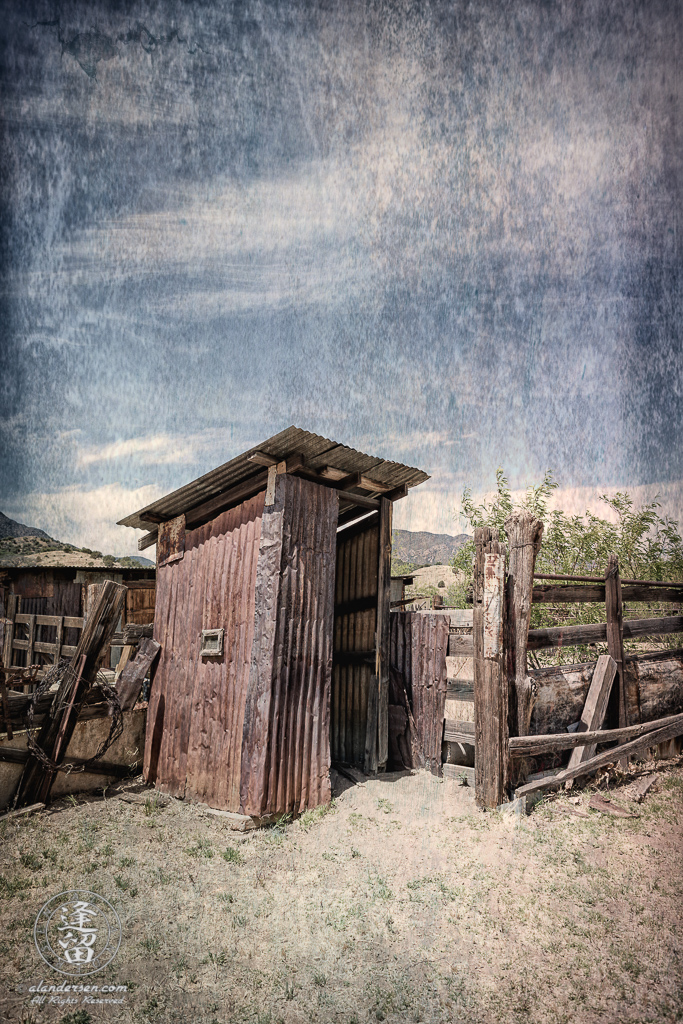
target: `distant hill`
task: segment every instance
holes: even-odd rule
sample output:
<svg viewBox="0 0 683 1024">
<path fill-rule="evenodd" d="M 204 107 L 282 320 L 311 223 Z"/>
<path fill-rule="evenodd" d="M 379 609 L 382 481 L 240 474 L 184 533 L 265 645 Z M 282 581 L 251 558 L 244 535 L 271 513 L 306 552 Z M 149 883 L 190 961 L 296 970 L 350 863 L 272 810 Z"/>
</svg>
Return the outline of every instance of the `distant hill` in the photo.
<svg viewBox="0 0 683 1024">
<path fill-rule="evenodd" d="M 30 536 L 41 538 L 48 541 L 53 540 L 45 532 L 39 529 L 23 525 L 11 519 L 0 512 L 0 539 L 26 537 Z"/>
<path fill-rule="evenodd" d="M 142 556 L 116 556 L 85 548 L 80 548 L 54 539 L 42 530 L 16 522 L 0 512 L 0 567 L 20 567 L 61 566 L 110 569 L 121 568 L 153 567 L 156 563 Z"/>
<path fill-rule="evenodd" d="M 394 561 L 406 563 L 418 566 L 431 565 L 443 565 L 448 564 L 455 553 L 462 548 L 470 538 L 467 534 L 452 535 L 423 532 L 414 532 L 402 530 L 394 530 L 392 537 L 392 556 Z"/>
</svg>

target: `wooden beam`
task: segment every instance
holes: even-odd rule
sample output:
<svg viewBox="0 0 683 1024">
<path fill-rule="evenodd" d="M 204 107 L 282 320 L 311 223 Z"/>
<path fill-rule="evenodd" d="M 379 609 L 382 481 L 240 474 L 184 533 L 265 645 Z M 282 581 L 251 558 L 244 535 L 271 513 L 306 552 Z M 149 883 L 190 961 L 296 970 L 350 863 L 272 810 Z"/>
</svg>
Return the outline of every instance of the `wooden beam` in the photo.
<svg viewBox="0 0 683 1024">
<path fill-rule="evenodd" d="M 257 451 L 247 456 L 247 461 L 267 468 L 276 465 L 282 460 L 261 451 Z"/>
<path fill-rule="evenodd" d="M 474 645 L 472 636 L 452 634 L 449 634 L 448 651 L 449 656 L 456 656 L 473 657 L 474 653 Z"/>
<path fill-rule="evenodd" d="M 474 595 L 473 622 L 474 668 L 475 778 L 475 800 L 480 807 L 496 808 L 507 799 L 509 759 L 508 744 L 508 691 L 504 660 L 503 628 L 504 614 L 505 546 L 494 538 L 490 529 L 478 527 L 475 532 Z"/>
<path fill-rule="evenodd" d="M 602 655 L 597 661 L 577 731 L 578 734 L 597 731 L 601 729 L 607 708 L 612 686 L 617 670 L 616 661 L 609 655 Z M 596 744 L 578 747 L 572 753 L 568 767 L 572 768 L 584 761 L 588 760 L 596 753 Z"/>
<path fill-rule="evenodd" d="M 368 491 L 384 495 L 391 490 L 391 486 L 372 479 L 366 475 L 361 473 L 352 473 L 350 476 L 358 476 L 358 483 L 352 486 L 359 486 Z M 349 476 L 345 471 L 335 467 L 325 466 L 316 475 L 333 482 L 338 485 Z"/>
<path fill-rule="evenodd" d="M 408 486 L 404 484 L 386 493 L 385 497 L 392 502 L 400 500 L 408 495 Z"/>
<path fill-rule="evenodd" d="M 635 739 L 661 728 L 679 723 L 683 725 L 683 713 L 648 722 L 618 729 L 552 734 L 510 738 L 510 754 L 518 756 L 533 756 L 549 753 L 557 753 L 564 750 L 580 748 L 588 749 L 587 744 L 593 749 L 596 745 Z M 461 723 L 453 723 L 460 728 Z"/>
<path fill-rule="evenodd" d="M 533 603 L 578 603 L 582 602 L 597 603 L 605 603 L 605 585 L 552 585 L 534 586 L 532 597 Z M 677 587 L 673 585 L 662 587 L 641 584 L 637 585 L 622 585 L 622 602 L 672 602 L 683 601 L 683 586 Z"/>
<path fill-rule="evenodd" d="M 673 716 L 674 721 L 665 726 L 655 729 L 638 738 L 605 751 L 571 769 L 566 769 L 555 776 L 530 783 L 517 789 L 515 793 L 516 798 L 524 797 L 547 788 L 555 788 L 563 785 L 566 781 L 585 775 L 594 773 L 597 769 L 664 742 L 683 734 L 683 716 Z"/>
<path fill-rule="evenodd" d="M 504 524 L 509 546 L 509 574 L 510 578 L 507 620 L 507 665 L 508 681 L 513 699 L 511 719 L 515 722 L 518 735 L 528 735 L 533 705 L 533 689 L 527 666 L 527 654 L 535 561 L 542 542 L 543 523 L 527 510 L 513 511 Z"/>
<path fill-rule="evenodd" d="M 138 539 L 137 545 L 139 551 L 145 550 L 157 542 L 158 532 L 157 528 Z"/>
<path fill-rule="evenodd" d="M 597 623 L 529 630 L 528 650 L 532 650 L 556 647 L 571 646 L 602 642 L 607 641 L 607 623 Z M 659 618 L 623 620 L 623 637 L 628 638 L 683 632 L 683 616 L 667 616 Z"/>
<path fill-rule="evenodd" d="M 552 580 L 574 582 L 582 582 L 604 584 L 604 577 L 588 576 L 575 576 L 555 574 L 535 574 L 533 579 Z M 656 588 L 683 587 L 683 584 L 673 581 L 661 581 L 629 579 L 623 578 L 621 581 L 622 585 L 628 584 L 638 586 L 646 586 Z"/>
<path fill-rule="evenodd" d="M 380 501 L 378 586 L 377 601 L 376 648 L 376 671 L 378 690 L 377 735 L 377 760 L 378 768 L 385 768 L 388 760 L 388 702 L 390 651 L 391 560 L 392 512 L 392 503 L 383 496 Z"/>
<path fill-rule="evenodd" d="M 267 471 L 263 471 L 235 486 L 191 509 L 185 513 L 186 528 L 194 528 L 213 518 L 228 508 L 232 507 L 253 496 L 266 487 L 268 476 Z"/>
</svg>

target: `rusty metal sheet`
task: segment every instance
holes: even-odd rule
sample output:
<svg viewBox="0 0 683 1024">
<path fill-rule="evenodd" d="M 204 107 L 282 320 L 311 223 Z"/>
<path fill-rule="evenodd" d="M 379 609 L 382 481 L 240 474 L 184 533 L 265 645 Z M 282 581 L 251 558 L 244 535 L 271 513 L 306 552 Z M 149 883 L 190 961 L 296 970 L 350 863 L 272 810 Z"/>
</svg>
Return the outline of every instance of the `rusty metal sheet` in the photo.
<svg viewBox="0 0 683 1024">
<path fill-rule="evenodd" d="M 248 695 L 244 717 L 241 798 L 241 812 L 257 816 L 292 811 L 297 813 L 330 801 L 330 697 L 334 601 L 334 564 L 338 501 L 336 491 L 287 474 L 276 478 L 273 505 L 264 509 L 256 586 L 256 617 Z"/>
<path fill-rule="evenodd" d="M 157 568 L 158 568 L 183 558 L 185 547 L 185 515 L 181 515 L 167 522 L 160 524 L 158 533 L 157 546 Z"/>
<path fill-rule="evenodd" d="M 503 636 L 503 601 L 505 570 L 505 556 L 501 554 L 485 553 L 484 557 L 483 638 L 483 654 L 485 659 L 496 659 L 502 654 Z"/>
<path fill-rule="evenodd" d="M 144 777 L 172 795 L 193 797 L 221 809 L 239 811 L 242 731 L 254 627 L 256 574 L 264 496 L 263 492 L 186 535 L 184 559 L 162 566 L 157 576 L 154 634 L 162 649 L 150 696 L 144 762 Z M 222 658 L 202 659 L 199 654 L 202 628 L 225 628 L 224 652 Z"/>
<path fill-rule="evenodd" d="M 252 448 L 219 467 L 121 520 L 118 524 L 148 530 L 152 522 L 174 518 L 262 471 L 262 467 L 249 461 L 249 456 L 257 452 L 263 452 L 280 461 L 294 454 L 301 454 L 308 465 L 317 470 L 329 465 L 347 474 L 358 472 L 366 474 L 391 489 L 405 484 L 412 487 L 430 478 L 419 469 L 366 454 L 329 439 L 292 426 Z M 153 519 L 146 519 L 145 514 L 151 515 Z"/>
<path fill-rule="evenodd" d="M 377 604 L 379 555 L 379 525 L 376 517 L 337 533 L 334 638 L 334 659 L 331 716 L 331 751 L 333 760 L 362 767 L 364 763 L 369 693 L 375 669 L 375 640 Z M 356 611 L 345 611 L 353 602 L 368 605 Z M 369 661 L 362 660 L 362 652 L 372 652 Z"/>
<path fill-rule="evenodd" d="M 449 625 L 447 617 L 437 614 L 393 612 L 391 616 L 390 647 L 390 673 L 389 716 L 390 766 L 395 769 L 426 767 L 435 774 L 441 774 L 441 749 L 447 682 L 446 660 L 448 645 Z M 402 708 L 404 716 L 392 708 Z"/>
</svg>

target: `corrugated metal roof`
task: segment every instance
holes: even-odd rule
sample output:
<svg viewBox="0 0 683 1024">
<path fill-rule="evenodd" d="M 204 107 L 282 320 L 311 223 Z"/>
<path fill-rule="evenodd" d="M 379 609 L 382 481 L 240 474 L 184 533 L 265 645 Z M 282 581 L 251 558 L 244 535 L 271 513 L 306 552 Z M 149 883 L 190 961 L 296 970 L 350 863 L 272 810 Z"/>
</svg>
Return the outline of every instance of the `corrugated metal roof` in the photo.
<svg viewBox="0 0 683 1024">
<path fill-rule="evenodd" d="M 392 489 L 404 485 L 412 487 L 429 479 L 429 475 L 418 469 L 365 454 L 326 438 L 292 426 L 243 453 L 230 461 L 119 521 L 117 525 L 124 525 L 140 529 L 147 529 L 160 518 L 164 520 L 175 518 L 208 500 L 262 472 L 263 467 L 249 461 L 249 456 L 260 451 L 281 461 L 293 455 L 301 455 L 309 468 L 319 470 L 329 466 L 349 474 L 359 472 L 367 475 L 381 484 Z"/>
</svg>

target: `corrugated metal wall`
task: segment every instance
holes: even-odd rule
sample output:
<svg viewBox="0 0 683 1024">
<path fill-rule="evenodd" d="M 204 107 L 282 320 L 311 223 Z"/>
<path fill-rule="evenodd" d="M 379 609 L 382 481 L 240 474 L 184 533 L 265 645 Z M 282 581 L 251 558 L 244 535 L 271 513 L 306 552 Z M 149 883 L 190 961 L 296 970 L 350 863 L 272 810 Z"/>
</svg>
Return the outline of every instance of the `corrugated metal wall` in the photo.
<svg viewBox="0 0 683 1024">
<path fill-rule="evenodd" d="M 242 812 L 258 816 L 291 811 L 300 812 L 331 800 L 329 719 L 334 603 L 334 573 L 338 498 L 335 490 L 292 476 L 277 476 L 274 504 L 264 509 L 256 589 L 256 626 L 243 737 Z"/>
<path fill-rule="evenodd" d="M 160 568 L 157 577 L 154 635 L 162 648 L 150 698 L 144 765 L 145 778 L 172 795 L 192 797 L 219 808 L 239 811 L 242 731 L 254 631 L 255 584 L 265 492 L 218 516 L 211 523 L 186 533 L 184 558 Z M 199 657 L 202 629 L 225 628 L 223 657 Z"/>
<path fill-rule="evenodd" d="M 332 682 L 331 733 L 331 760 L 363 766 L 364 762 L 369 688 L 375 672 L 374 660 L 378 579 L 378 547 L 379 527 L 376 517 L 367 524 L 349 528 L 337 535 L 334 639 L 334 661 Z M 353 611 L 351 606 L 366 604 L 366 608 Z"/>
<path fill-rule="evenodd" d="M 446 657 L 448 648 L 449 620 L 447 616 L 405 612 L 391 612 L 390 650 L 390 750 L 394 750 L 393 768 L 401 768 L 395 762 L 397 745 L 400 752 L 406 748 L 391 732 L 398 730 L 404 721 L 408 730 L 406 737 L 411 763 L 405 767 L 428 767 L 436 774 L 441 774 L 441 750 L 447 682 Z M 391 711 L 392 707 L 405 710 L 405 720 L 399 712 Z"/>
</svg>

